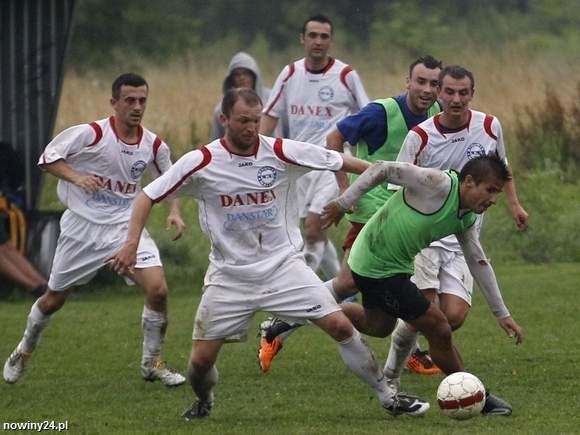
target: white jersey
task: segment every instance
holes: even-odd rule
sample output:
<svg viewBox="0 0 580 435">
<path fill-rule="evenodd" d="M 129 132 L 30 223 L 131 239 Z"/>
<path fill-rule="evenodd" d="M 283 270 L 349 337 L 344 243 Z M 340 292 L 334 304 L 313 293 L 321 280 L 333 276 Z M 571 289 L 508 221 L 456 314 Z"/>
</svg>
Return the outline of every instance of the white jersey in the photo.
<svg viewBox="0 0 580 435">
<path fill-rule="evenodd" d="M 286 66 L 279 75 L 275 83 L 263 113 L 274 118 L 282 118 L 288 120 L 288 136 L 293 139 L 318 145 L 325 146 L 327 134 L 334 128 L 337 122 L 349 115 L 357 112 L 369 102 L 360 78 L 354 69 L 348 65 L 332 57 L 323 70 L 315 72 L 307 70 L 304 58 Z"/>
<path fill-rule="evenodd" d="M 507 163 L 506 154 L 501 125 L 498 119 L 493 116 L 474 110 L 469 110 L 469 122 L 465 127 L 457 130 L 451 130 L 443 128 L 439 121 L 441 114 L 433 116 L 410 130 L 406 137 L 396 161 L 408 162 L 423 167 L 455 170 L 459 172 L 469 160 L 478 156 L 495 153 Z M 431 246 L 438 246 L 453 251 L 462 251 L 455 236 L 451 235 L 431 244 Z M 481 217 L 476 225 L 481 226 Z"/>
<path fill-rule="evenodd" d="M 157 203 L 170 195 L 190 195 L 198 201 L 201 228 L 211 241 L 210 263 L 223 274 L 246 280 L 259 280 L 266 277 L 291 255 L 300 250 L 303 244 L 298 225 L 296 189 L 294 185 L 297 178 L 312 169 L 338 171 L 342 166 L 342 158 L 339 153 L 306 143 L 285 139 L 276 139 L 260 135 L 255 150 L 251 155 L 240 155 L 230 152 L 223 138 L 186 154 L 175 163 L 169 171 L 144 188 L 144 193 Z"/>
<path fill-rule="evenodd" d="M 97 192 L 87 192 L 70 182 L 59 179 L 57 189 L 58 198 L 69 210 L 93 223 L 104 224 L 122 223 L 129 221 L 133 201 L 141 189 L 141 177 L 146 169 L 151 168 L 155 177 L 171 168 L 170 151 L 167 145 L 152 132 L 139 126 L 139 140 L 133 144 L 124 143 L 118 136 L 115 127 L 115 119 L 112 117 L 71 127 L 58 134 L 46 147 L 38 162 L 39 165 L 52 163 L 62 159 L 76 172 L 83 175 L 97 175 L 104 185 Z"/>
</svg>

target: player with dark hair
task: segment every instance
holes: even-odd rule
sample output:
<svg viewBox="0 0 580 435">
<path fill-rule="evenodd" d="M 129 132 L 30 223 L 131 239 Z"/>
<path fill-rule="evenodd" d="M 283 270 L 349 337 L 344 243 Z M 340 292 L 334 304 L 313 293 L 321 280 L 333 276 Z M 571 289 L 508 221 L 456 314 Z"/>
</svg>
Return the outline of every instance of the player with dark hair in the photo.
<svg viewBox="0 0 580 435">
<path fill-rule="evenodd" d="M 359 76 L 352 67 L 328 54 L 332 44 L 333 28 L 331 21 L 322 15 L 314 15 L 305 21 L 300 34 L 300 43 L 304 46 L 305 57 L 286 66 L 278 76 L 264 110 L 260 128 L 261 133 L 270 136 L 281 121 L 288 130 L 288 138 L 313 144 L 321 147 L 325 145 L 326 136 L 344 116 L 355 113 L 369 101 Z M 320 226 L 320 215 L 325 204 L 337 195 L 338 187 L 334 175 L 328 171 L 313 171 L 297 182 L 300 217 L 303 221 L 304 253 L 307 262 L 315 272 L 320 269 L 327 279 L 334 277 L 341 269 L 336 249 Z"/>
<path fill-rule="evenodd" d="M 492 154 L 497 155 L 507 166 L 507 158 L 501 125 L 498 119 L 494 116 L 470 109 L 469 105 L 475 92 L 474 77 L 472 72 L 457 64 L 444 67 L 439 76 L 439 98 L 443 106 L 443 112 L 418 125 L 408 133 L 397 160 L 431 168 L 461 170 L 478 156 Z M 465 321 L 471 307 L 473 280 L 460 245 L 454 236 L 450 236 L 434 242 L 419 253 L 415 259 L 415 268 L 412 280 L 430 301 L 437 301 L 453 330 L 459 329 Z M 403 366 L 416 340 L 417 332 L 404 322 L 399 322 L 392 335 L 391 345 L 384 372 L 396 384 L 400 377 Z M 518 202 L 514 181 L 512 177 L 504 184 L 508 203 L 517 226 L 521 229 L 527 227 L 528 215 Z M 488 402 L 485 409 L 486 413 L 511 414 L 511 407 L 504 401 Z M 514 321 L 507 310 L 499 310 L 488 298 L 488 303 L 502 328 Z M 481 219 L 475 228 L 480 229 Z M 513 329 L 518 330 L 516 323 Z"/>
<path fill-rule="evenodd" d="M 427 299 L 410 278 L 414 270 L 414 258 L 424 247 L 448 235 L 455 234 L 463 250 L 468 267 L 495 313 L 509 313 L 501 295 L 493 270 L 480 244 L 478 231 L 475 225 L 478 216 L 497 201 L 497 197 L 511 177 L 504 161 L 497 157 L 484 155 L 475 158 L 465 165 L 460 173 L 420 167 L 408 163 L 390 162 L 377 162 L 354 182 L 341 196 L 326 207 L 323 217 L 326 226 L 338 222 L 344 213 L 352 209 L 362 195 L 381 183 L 388 182 L 403 186 L 367 222 L 354 243 L 348 262 L 356 285 L 362 295 L 362 304 L 342 304 L 343 310 L 359 331 L 377 337 L 387 336 L 393 329 L 399 317 L 424 335 L 429 343 L 430 353 L 436 363 L 447 375 L 464 369 L 462 360 L 452 341 L 452 330 L 445 315 L 437 305 Z M 523 341 L 523 331 L 512 317 L 502 318 L 500 325 L 510 337 L 516 337 L 516 345 Z M 501 404 L 502 400 L 489 394 L 484 412 Z M 389 384 L 398 390 L 400 380 L 391 378 Z M 505 414 L 512 413 L 509 404 L 502 404 Z"/>
<path fill-rule="evenodd" d="M 65 303 L 70 289 L 89 282 L 110 256 L 118 250 L 125 238 L 133 202 L 141 190 L 141 177 L 148 168 L 155 176 L 166 172 L 171 166 L 169 146 L 156 135 L 141 125 L 148 99 L 148 85 L 144 78 L 137 74 L 127 73 L 119 76 L 112 85 L 112 96 L 110 102 L 115 114 L 108 118 L 71 127 L 58 134 L 46 147 L 39 161 L 39 166 L 59 179 L 57 191 L 60 200 L 67 208 L 60 221 L 60 233 L 46 293 L 35 302 L 30 311 L 23 337 L 5 363 L 3 373 L 6 383 L 16 383 L 23 374 L 27 362 L 51 318 Z M 145 230 L 139 241 L 138 261 L 128 277 L 143 289 L 146 298 L 142 313 L 143 347 L 141 366 L 142 376 L 149 381 L 159 380 L 168 387 L 185 383 L 185 377 L 168 368 L 161 359 L 161 350 L 167 327 L 167 286 L 157 246 Z M 175 227 L 177 239 L 185 227 L 180 215 L 178 202 L 172 202 L 166 225 Z"/>
</svg>

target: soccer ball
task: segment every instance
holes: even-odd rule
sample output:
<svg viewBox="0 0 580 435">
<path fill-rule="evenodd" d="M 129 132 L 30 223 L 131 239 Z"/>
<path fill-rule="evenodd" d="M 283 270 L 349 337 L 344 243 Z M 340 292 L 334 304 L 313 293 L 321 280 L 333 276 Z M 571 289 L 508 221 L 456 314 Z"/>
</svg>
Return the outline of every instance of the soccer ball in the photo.
<svg viewBox="0 0 580 435">
<path fill-rule="evenodd" d="M 475 376 L 466 372 L 456 372 L 446 377 L 440 384 L 437 391 L 437 398 L 440 409 L 451 418 L 461 420 L 468 419 L 480 414 L 484 406 L 485 400 L 485 388 L 482 382 Z"/>
</svg>

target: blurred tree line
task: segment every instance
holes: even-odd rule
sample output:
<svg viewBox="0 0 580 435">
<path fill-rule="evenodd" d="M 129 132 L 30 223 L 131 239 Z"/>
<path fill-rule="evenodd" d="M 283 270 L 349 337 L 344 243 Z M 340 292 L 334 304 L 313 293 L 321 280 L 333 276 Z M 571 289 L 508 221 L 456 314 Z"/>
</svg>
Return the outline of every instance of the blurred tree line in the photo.
<svg viewBox="0 0 580 435">
<path fill-rule="evenodd" d="M 349 0 L 255 0 L 251 1 L 231 0 L 163 0 L 79 0 L 76 8 L 74 43 L 71 47 L 69 62 L 78 67 L 97 67 L 130 53 L 138 57 L 156 61 L 182 55 L 187 52 L 217 50 L 226 43 L 233 41 L 241 48 L 250 46 L 258 41 L 271 53 L 281 52 L 296 44 L 296 39 L 304 19 L 312 14 L 323 13 L 333 20 L 335 27 L 335 37 L 339 43 L 353 50 L 378 50 L 387 48 L 392 51 L 412 55 L 432 51 L 453 50 L 471 45 L 497 47 L 504 43 L 520 43 L 522 47 L 567 50 L 576 55 L 580 50 L 580 0 L 360 0 L 356 2 Z"/>
</svg>

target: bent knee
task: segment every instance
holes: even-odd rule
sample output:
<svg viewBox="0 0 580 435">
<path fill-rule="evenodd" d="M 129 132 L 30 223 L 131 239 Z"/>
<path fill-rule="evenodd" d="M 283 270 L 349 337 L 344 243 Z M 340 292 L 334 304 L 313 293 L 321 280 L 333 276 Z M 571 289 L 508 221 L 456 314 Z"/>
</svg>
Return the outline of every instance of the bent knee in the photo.
<svg viewBox="0 0 580 435">
<path fill-rule="evenodd" d="M 447 316 L 448 322 L 452 330 L 454 331 L 460 328 L 463 324 L 466 318 L 466 313 L 464 314 L 452 314 Z"/>
</svg>

